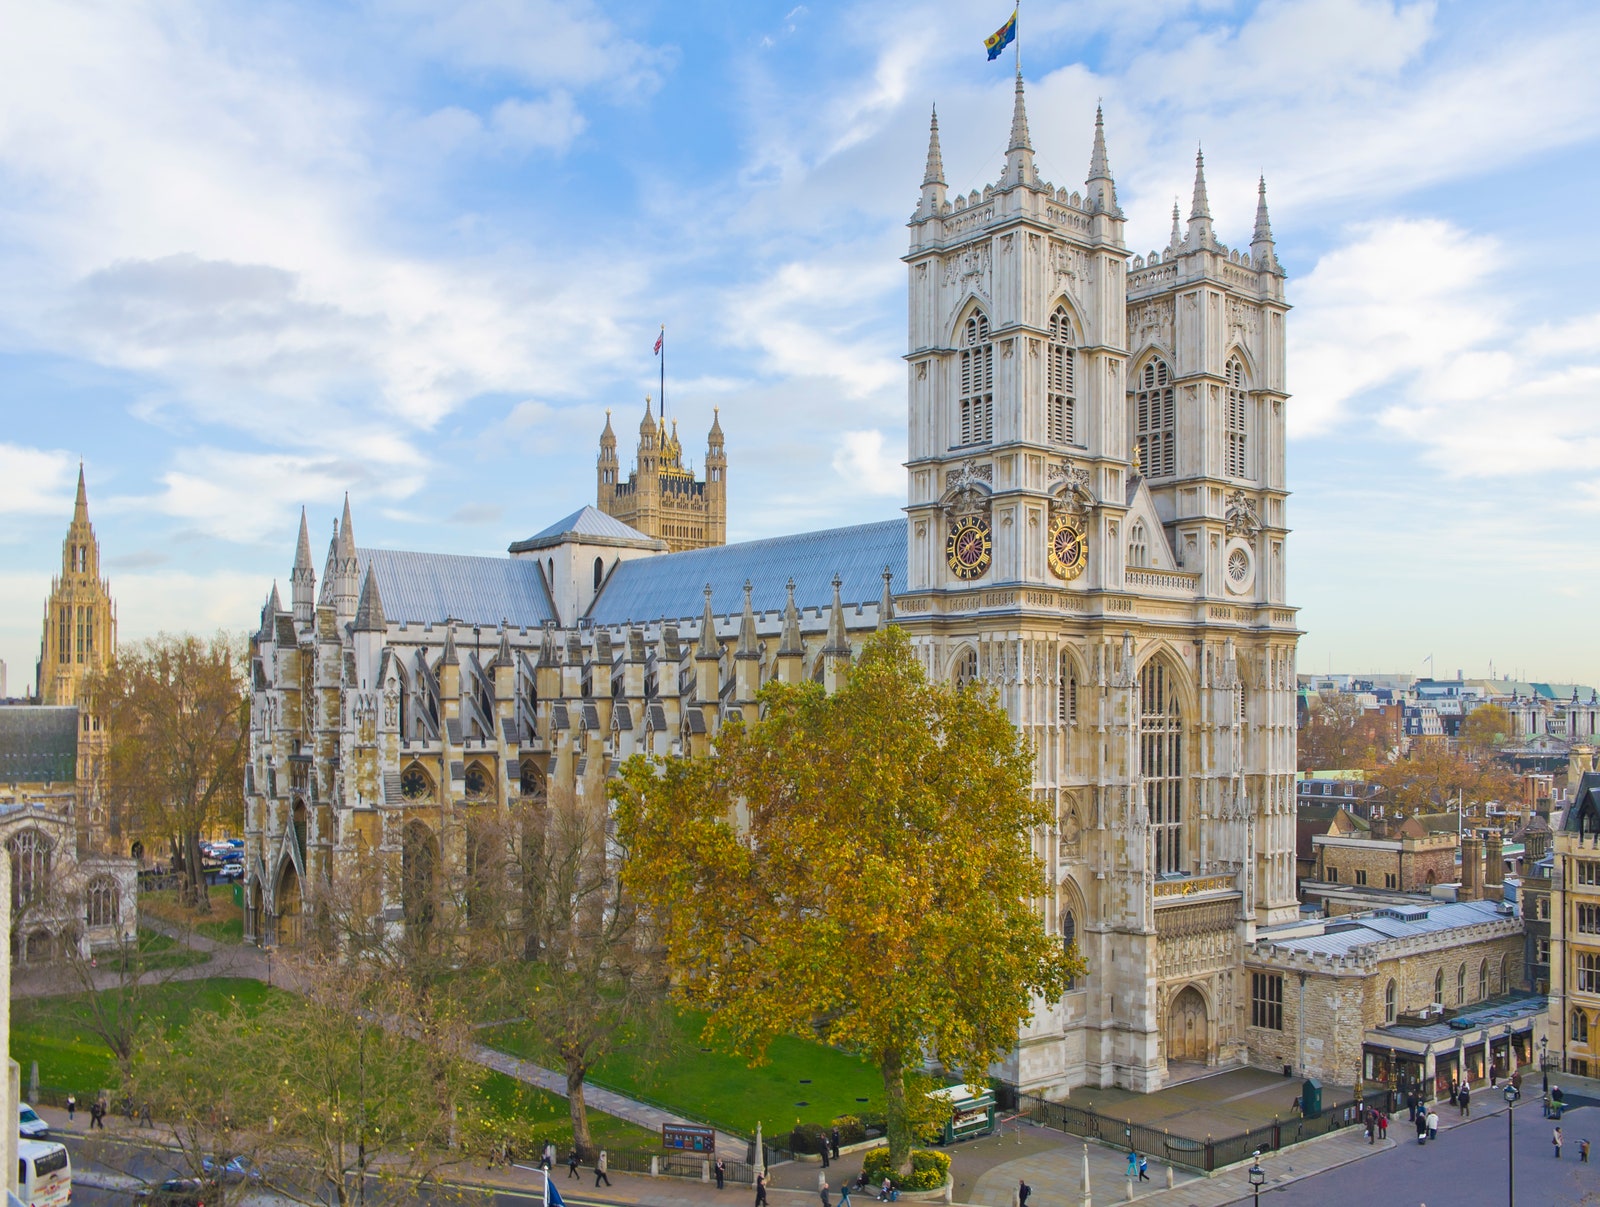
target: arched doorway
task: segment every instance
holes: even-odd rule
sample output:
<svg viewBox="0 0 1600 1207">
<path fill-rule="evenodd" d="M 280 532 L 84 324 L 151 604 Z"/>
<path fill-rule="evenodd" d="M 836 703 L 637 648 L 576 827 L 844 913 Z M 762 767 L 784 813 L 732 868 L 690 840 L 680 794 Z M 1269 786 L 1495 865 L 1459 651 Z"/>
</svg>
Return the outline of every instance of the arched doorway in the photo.
<svg viewBox="0 0 1600 1207">
<path fill-rule="evenodd" d="M 292 860 L 286 860 L 283 865 L 275 894 L 276 920 L 276 943 L 282 946 L 298 946 L 301 938 L 302 903 L 299 877 Z"/>
<path fill-rule="evenodd" d="M 1166 1031 L 1167 1041 L 1167 1058 L 1169 1063 L 1205 1063 L 1208 1058 L 1209 1041 L 1207 1013 L 1204 998 L 1194 986 L 1188 986 L 1176 997 L 1169 1008 Z"/>
</svg>

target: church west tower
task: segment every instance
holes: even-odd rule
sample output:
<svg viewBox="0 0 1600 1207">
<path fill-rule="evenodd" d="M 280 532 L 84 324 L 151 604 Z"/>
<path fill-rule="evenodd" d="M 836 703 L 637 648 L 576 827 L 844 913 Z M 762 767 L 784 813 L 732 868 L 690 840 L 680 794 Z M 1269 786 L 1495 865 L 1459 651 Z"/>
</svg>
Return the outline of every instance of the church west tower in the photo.
<svg viewBox="0 0 1600 1207">
<path fill-rule="evenodd" d="M 988 682 L 1036 751 L 1035 790 L 1052 803 L 1056 823 L 1036 839 L 1052 888 L 1041 908 L 1048 926 L 1087 957 L 1089 973 L 1060 1003 L 1042 1003 L 1003 1077 L 1026 1090 L 1089 1083 L 1152 1090 L 1186 1070 L 1243 1058 L 1251 987 L 1239 961 L 1256 928 L 1295 917 L 1293 797 L 1296 615 L 1284 600 L 1284 290 L 1262 189 L 1250 252 L 1227 248 L 1214 235 L 1202 162 L 1197 160 L 1190 220 L 1149 256 L 1129 254 L 1101 114 L 1096 115 L 1084 190 L 1068 192 L 1038 177 L 1020 75 L 1000 180 L 963 196 L 948 194 L 935 114 L 919 201 L 909 223 L 908 568 L 897 608 L 934 677 Z"/>
</svg>

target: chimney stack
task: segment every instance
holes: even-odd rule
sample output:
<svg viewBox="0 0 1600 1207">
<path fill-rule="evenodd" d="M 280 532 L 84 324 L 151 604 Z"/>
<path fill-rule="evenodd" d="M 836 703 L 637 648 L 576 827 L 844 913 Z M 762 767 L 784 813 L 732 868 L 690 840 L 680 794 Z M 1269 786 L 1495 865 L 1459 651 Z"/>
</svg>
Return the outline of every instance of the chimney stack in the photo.
<svg viewBox="0 0 1600 1207">
<path fill-rule="evenodd" d="M 1474 901 L 1483 899 L 1483 840 L 1474 830 L 1462 834 L 1460 849 L 1461 867 L 1461 878 L 1458 899 L 1462 901 Z"/>
</svg>

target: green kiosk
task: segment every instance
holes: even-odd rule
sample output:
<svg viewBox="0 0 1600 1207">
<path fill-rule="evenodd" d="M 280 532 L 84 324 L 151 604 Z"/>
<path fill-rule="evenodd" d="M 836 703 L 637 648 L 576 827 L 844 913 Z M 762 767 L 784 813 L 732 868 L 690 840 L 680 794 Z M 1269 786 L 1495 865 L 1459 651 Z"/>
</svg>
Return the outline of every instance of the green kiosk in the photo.
<svg viewBox="0 0 1600 1207">
<path fill-rule="evenodd" d="M 961 1140 L 993 1133 L 996 1125 L 996 1108 L 994 1095 L 989 1089 L 968 1085 L 956 1085 L 930 1093 L 930 1097 L 944 1099 L 949 1105 L 939 1143 L 948 1144 Z"/>
</svg>

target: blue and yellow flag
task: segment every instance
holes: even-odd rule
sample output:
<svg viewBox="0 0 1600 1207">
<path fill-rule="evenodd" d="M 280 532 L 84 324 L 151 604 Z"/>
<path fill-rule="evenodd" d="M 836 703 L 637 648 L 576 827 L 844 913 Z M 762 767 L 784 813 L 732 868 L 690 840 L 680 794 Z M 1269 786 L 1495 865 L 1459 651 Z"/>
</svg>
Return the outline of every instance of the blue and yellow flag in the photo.
<svg viewBox="0 0 1600 1207">
<path fill-rule="evenodd" d="M 1016 37 L 1018 12 L 1015 8 L 1013 13 L 1007 22 L 992 35 L 985 40 L 988 58 L 991 62 L 997 58 Z"/>
</svg>

